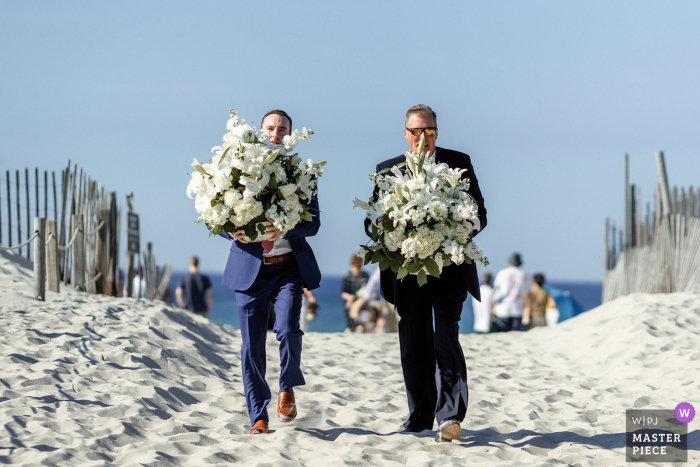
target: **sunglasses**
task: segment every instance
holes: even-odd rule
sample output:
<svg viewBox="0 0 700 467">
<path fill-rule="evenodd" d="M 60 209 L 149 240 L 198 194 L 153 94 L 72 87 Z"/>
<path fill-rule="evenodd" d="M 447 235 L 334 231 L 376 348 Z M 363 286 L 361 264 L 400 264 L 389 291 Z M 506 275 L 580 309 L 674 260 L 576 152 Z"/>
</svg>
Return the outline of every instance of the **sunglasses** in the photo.
<svg viewBox="0 0 700 467">
<path fill-rule="evenodd" d="M 407 130 L 413 135 L 417 137 L 419 137 L 424 131 L 426 136 L 432 136 L 436 135 L 437 131 L 437 127 L 429 127 L 425 128 L 404 128 Z"/>
</svg>

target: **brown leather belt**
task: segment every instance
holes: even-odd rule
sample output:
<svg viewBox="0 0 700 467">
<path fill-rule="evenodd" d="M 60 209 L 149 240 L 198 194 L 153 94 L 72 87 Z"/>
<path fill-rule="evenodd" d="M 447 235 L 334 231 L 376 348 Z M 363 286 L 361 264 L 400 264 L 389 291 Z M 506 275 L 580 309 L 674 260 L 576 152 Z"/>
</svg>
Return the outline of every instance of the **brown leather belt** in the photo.
<svg viewBox="0 0 700 467">
<path fill-rule="evenodd" d="M 285 255 L 263 257 L 263 264 L 268 265 L 281 263 L 286 261 L 290 261 L 294 259 L 294 255 L 291 253 L 283 254 Z"/>
</svg>

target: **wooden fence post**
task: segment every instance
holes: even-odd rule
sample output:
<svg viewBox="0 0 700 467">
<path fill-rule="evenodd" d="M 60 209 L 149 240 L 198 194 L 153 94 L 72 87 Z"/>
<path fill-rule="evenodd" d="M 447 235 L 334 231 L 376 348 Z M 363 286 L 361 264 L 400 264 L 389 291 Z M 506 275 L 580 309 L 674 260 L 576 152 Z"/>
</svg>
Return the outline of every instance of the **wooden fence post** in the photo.
<svg viewBox="0 0 700 467">
<path fill-rule="evenodd" d="M 19 170 L 16 170 L 16 197 L 17 219 L 17 225 L 18 243 L 21 244 L 22 242 L 21 230 L 20 203 L 20 179 Z M 20 247 L 18 250 L 18 255 L 21 256 L 22 254 L 22 250 Z"/>
<path fill-rule="evenodd" d="M 632 215 L 631 198 L 632 196 L 630 182 L 630 157 L 627 152 L 625 155 L 625 244 L 621 247 L 621 251 L 627 250 L 631 245 L 632 237 Z"/>
<path fill-rule="evenodd" d="M 26 215 L 27 231 L 27 238 L 30 238 L 32 234 L 30 233 L 31 231 L 30 203 L 29 188 L 29 175 L 28 168 L 25 168 L 25 180 L 26 202 L 26 209 L 27 217 Z M 31 246 L 27 244 L 27 260 L 31 260 Z"/>
<path fill-rule="evenodd" d="M 96 274 L 102 273 L 100 277 L 96 282 L 96 293 L 105 294 L 108 264 L 108 240 L 110 227 L 109 220 L 109 210 L 98 210 L 98 224 L 104 221 L 104 224 L 97 234 L 96 249 L 95 258 Z"/>
<path fill-rule="evenodd" d="M 58 237 L 57 220 L 51 220 L 46 222 L 46 235 L 48 240 L 46 248 L 46 257 L 48 290 L 55 292 L 60 292 L 60 268 L 58 250 Z"/>
<path fill-rule="evenodd" d="M 56 182 L 55 171 L 52 171 L 52 178 L 54 209 L 54 220 L 58 221 L 57 205 L 57 201 Z"/>
<path fill-rule="evenodd" d="M 75 232 L 75 240 L 72 246 L 72 260 L 71 283 L 72 288 L 82 291 L 85 291 L 85 263 L 84 246 L 85 248 L 84 237 L 83 222 L 82 215 L 75 214 L 71 216 Z"/>
<path fill-rule="evenodd" d="M 131 252 L 129 246 L 130 242 L 129 238 L 130 224 L 129 215 L 133 210 L 133 193 L 127 193 L 126 197 L 127 211 L 126 219 L 127 221 L 126 225 L 127 231 L 127 254 L 125 272 L 125 295 L 128 297 L 132 297 L 133 293 L 133 273 L 134 253 Z"/>
<path fill-rule="evenodd" d="M 663 215 L 667 215 L 672 213 L 671 208 L 670 192 L 669 190 L 668 181 L 665 164 L 664 155 L 662 151 L 658 151 L 655 155 L 656 156 L 657 168 L 659 172 L 659 181 L 661 185 L 660 190 L 661 194 L 661 198 L 663 210 Z"/>
<path fill-rule="evenodd" d="M 36 215 L 35 217 L 39 218 L 39 171 L 37 167 L 35 167 L 35 211 Z"/>
<path fill-rule="evenodd" d="M 62 173 L 62 201 L 61 216 L 59 222 L 60 226 L 59 235 L 60 233 L 59 241 L 59 245 L 63 247 L 67 244 L 66 240 L 65 217 L 67 201 L 67 193 L 70 165 L 70 160 L 69 160 L 66 168 Z M 66 282 L 65 278 L 67 275 L 67 271 L 63 259 L 69 252 L 61 250 L 59 253 L 59 267 L 64 264 L 63 273 L 63 278 L 65 284 Z M 68 236 L 72 235 L 70 232 Z"/>
<path fill-rule="evenodd" d="M 36 217 L 34 220 L 34 229 L 39 235 L 33 240 L 34 244 L 34 298 L 45 302 L 46 294 L 46 220 L 42 218 Z"/>
<path fill-rule="evenodd" d="M 118 273 L 115 269 L 118 251 L 117 250 L 117 217 L 116 196 L 116 192 L 109 192 L 107 196 L 107 203 L 109 207 L 109 224 L 108 247 L 108 266 L 106 288 L 105 293 L 110 296 L 117 296 Z"/>
<path fill-rule="evenodd" d="M 48 220 L 48 173 L 45 169 L 44 174 L 44 218 Z"/>
<path fill-rule="evenodd" d="M 8 246 L 12 246 L 12 225 L 11 204 L 11 198 L 10 177 L 10 173 L 8 169 L 6 172 L 7 196 L 8 218 Z"/>
</svg>

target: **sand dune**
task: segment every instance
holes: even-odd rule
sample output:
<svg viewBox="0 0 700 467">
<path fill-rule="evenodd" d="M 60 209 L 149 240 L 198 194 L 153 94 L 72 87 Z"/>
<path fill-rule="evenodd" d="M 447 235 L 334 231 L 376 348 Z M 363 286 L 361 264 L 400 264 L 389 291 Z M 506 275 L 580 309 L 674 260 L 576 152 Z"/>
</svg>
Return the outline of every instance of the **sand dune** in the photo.
<svg viewBox="0 0 700 467">
<path fill-rule="evenodd" d="M 452 443 L 435 443 L 433 431 L 410 436 L 398 433 L 407 411 L 396 335 L 307 334 L 304 338 L 303 367 L 308 384 L 296 390 L 300 416 L 289 425 L 272 420 L 270 435 L 251 436 L 240 374 L 240 337 L 238 331 L 155 301 L 111 298 L 67 291 L 50 295 L 45 303 L 31 300 L 32 274 L 26 263 L 0 251 L 0 463 L 23 465 L 130 465 L 165 466 L 246 464 L 263 466 L 392 465 L 624 465 L 625 408 L 672 408 L 684 400 L 700 407 L 700 297 L 691 294 L 632 295 L 600 307 L 555 327 L 524 333 L 462 336 L 461 340 L 469 372 L 470 401 L 462 438 Z M 268 380 L 276 400 L 279 359 L 273 334 L 268 335 Z M 689 464 L 698 465 L 700 438 L 696 420 L 689 425 L 690 441 Z M 268 407 L 274 417 L 275 401 Z"/>
</svg>

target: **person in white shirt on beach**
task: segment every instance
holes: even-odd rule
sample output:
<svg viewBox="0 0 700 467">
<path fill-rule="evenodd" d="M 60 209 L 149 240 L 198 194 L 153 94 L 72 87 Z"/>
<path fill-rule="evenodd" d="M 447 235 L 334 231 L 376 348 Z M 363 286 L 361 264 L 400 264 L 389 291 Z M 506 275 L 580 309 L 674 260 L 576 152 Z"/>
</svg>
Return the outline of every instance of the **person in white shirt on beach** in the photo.
<svg viewBox="0 0 700 467">
<path fill-rule="evenodd" d="M 480 287 L 481 299 L 480 303 L 472 296 L 472 307 L 474 315 L 474 322 L 473 329 L 475 333 L 487 333 L 490 331 L 493 302 L 493 288 L 491 287 L 492 277 L 490 273 L 484 273 Z"/>
<path fill-rule="evenodd" d="M 521 257 L 519 253 L 514 253 L 509 260 L 511 266 L 498 272 L 495 279 L 493 293 L 494 301 L 496 304 L 495 310 L 496 324 L 499 332 L 516 331 L 521 330 L 522 320 L 524 310 L 525 300 L 532 286 L 531 280 L 524 271 L 519 268 L 522 263 Z"/>
</svg>

